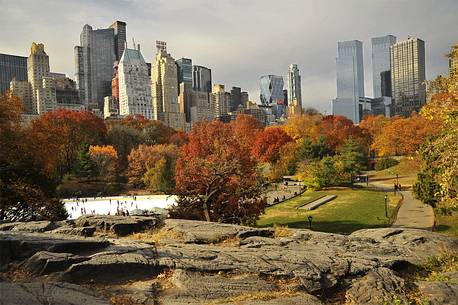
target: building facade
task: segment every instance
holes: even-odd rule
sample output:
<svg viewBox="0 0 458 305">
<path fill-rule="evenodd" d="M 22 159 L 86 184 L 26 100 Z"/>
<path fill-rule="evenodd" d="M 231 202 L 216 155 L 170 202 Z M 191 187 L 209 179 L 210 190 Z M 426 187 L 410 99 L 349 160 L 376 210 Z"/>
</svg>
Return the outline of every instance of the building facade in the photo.
<svg viewBox="0 0 458 305">
<path fill-rule="evenodd" d="M 14 79 L 17 81 L 27 81 L 27 57 L 13 55 L 7 54 L 0 54 L 0 95 L 2 95 L 9 90 L 10 82 Z"/>
<path fill-rule="evenodd" d="M 151 94 L 150 81 L 148 75 L 148 67 L 139 49 L 130 49 L 126 48 L 119 62 L 118 67 L 119 93 L 119 111 L 120 115 L 141 115 L 147 119 L 152 119 L 153 115 L 151 99 Z"/>
<path fill-rule="evenodd" d="M 301 89 L 301 78 L 297 64 L 292 64 L 289 66 L 288 73 L 288 89 L 287 87 L 288 96 L 287 105 L 295 105 L 301 107 L 299 108 L 303 108 L 302 102 Z"/>
<path fill-rule="evenodd" d="M 237 110 L 239 106 L 243 106 L 242 97 L 242 92 L 240 87 L 232 87 L 231 92 L 230 90 L 229 112 L 233 112 Z"/>
<path fill-rule="evenodd" d="M 153 108 L 153 119 L 162 121 L 166 125 L 175 129 L 184 131 L 186 127 L 185 124 L 185 113 L 180 111 L 180 107 L 178 101 L 178 75 L 177 66 L 173 57 L 166 51 L 166 47 L 162 44 L 157 44 L 157 53 L 152 68 L 151 83 L 151 92 Z"/>
<path fill-rule="evenodd" d="M 212 109 L 210 99 L 210 94 L 204 91 L 192 91 L 191 103 L 190 112 L 191 119 L 191 123 L 195 123 L 204 120 L 212 121 L 213 117 Z"/>
<path fill-rule="evenodd" d="M 91 26 L 86 24 L 83 29 L 80 35 L 80 46 L 76 46 L 74 50 L 76 67 L 75 72 L 75 77 L 80 95 L 86 105 L 90 104 L 97 103 L 99 109 L 103 109 L 104 97 L 111 95 L 111 84 L 113 76 L 113 68 L 116 60 L 115 45 L 115 31 L 113 28 L 93 30 Z M 118 39 L 122 35 L 119 33 Z"/>
<path fill-rule="evenodd" d="M 114 49 L 115 53 L 116 61 L 120 60 L 124 51 L 126 44 L 126 23 L 121 21 L 116 21 L 109 27 L 113 29 L 114 37 Z"/>
<path fill-rule="evenodd" d="M 212 80 L 211 69 L 201 66 L 194 65 L 193 68 L 193 77 L 192 75 L 193 89 L 195 91 L 203 91 L 209 93 L 213 92 L 212 91 Z"/>
<path fill-rule="evenodd" d="M 228 114 L 229 110 L 229 103 L 228 96 L 225 91 L 225 86 L 221 84 L 214 84 L 213 87 L 211 95 L 211 107 L 212 117 L 216 119 L 224 116 Z"/>
<path fill-rule="evenodd" d="M 452 77 L 458 77 L 458 44 L 454 46 L 453 46 L 449 55 L 449 75 Z"/>
<path fill-rule="evenodd" d="M 408 38 L 407 40 L 396 43 L 390 47 L 391 75 L 391 79 L 393 106 L 393 115 L 400 115 L 405 117 L 410 116 L 413 111 L 418 112 L 426 102 L 425 73 L 425 44 L 423 40 L 416 38 Z"/>
<path fill-rule="evenodd" d="M 25 113 L 30 114 L 34 114 L 35 108 L 32 93 L 32 89 L 30 84 L 27 80 L 23 81 L 16 80 L 14 77 L 10 82 L 9 89 L 10 94 L 20 98 L 23 102 L 25 109 Z"/>
<path fill-rule="evenodd" d="M 363 46 L 361 41 L 355 40 L 351 41 L 338 42 L 338 56 L 336 60 L 337 97 L 332 104 L 332 113 L 335 115 L 344 115 L 355 123 L 359 123 L 362 118 L 359 115 L 359 98 L 364 96 L 364 78 L 363 55 Z"/>
<path fill-rule="evenodd" d="M 386 35 L 388 36 L 376 37 L 371 39 L 372 47 L 372 61 L 373 83 L 373 94 L 375 98 L 383 96 L 381 87 L 382 85 L 381 73 L 390 70 L 390 47 L 396 43 L 396 37 L 392 35 Z"/>
</svg>

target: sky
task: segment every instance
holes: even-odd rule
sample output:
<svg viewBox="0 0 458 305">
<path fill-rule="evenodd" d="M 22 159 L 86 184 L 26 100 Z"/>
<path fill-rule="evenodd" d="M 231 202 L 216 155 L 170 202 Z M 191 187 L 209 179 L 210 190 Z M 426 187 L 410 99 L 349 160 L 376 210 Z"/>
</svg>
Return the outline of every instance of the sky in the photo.
<svg viewBox="0 0 458 305">
<path fill-rule="evenodd" d="M 32 41 L 44 43 L 46 52 L 50 57 L 51 71 L 65 73 L 73 78 L 75 73 L 73 47 L 79 44 L 79 36 L 84 25 L 88 24 L 94 28 L 106 28 L 115 20 L 126 21 L 128 45 L 132 49 L 132 39 L 141 44 L 141 51 L 147 63 L 153 61 L 156 40 L 166 40 L 169 52 L 176 59 L 183 57 L 191 58 L 194 64 L 206 66 L 212 69 L 213 83 L 222 83 L 228 88 L 237 86 L 250 93 L 250 100 L 259 102 L 259 79 L 261 75 L 273 74 L 285 76 L 285 86 L 288 64 L 297 63 L 302 77 L 302 92 L 303 104 L 329 114 L 331 109 L 331 101 L 336 95 L 335 59 L 338 41 L 361 39 L 364 47 L 365 87 L 366 96 L 372 96 L 371 37 L 393 34 L 401 41 L 411 36 L 424 39 L 426 47 L 426 75 L 428 79 L 447 74 L 448 63 L 445 55 L 449 52 L 451 45 L 458 43 L 458 0 L 246 0 L 39 0 L 0 0 L 0 19 L 2 23 L 0 34 L 0 53 L 29 56 Z"/>
</svg>

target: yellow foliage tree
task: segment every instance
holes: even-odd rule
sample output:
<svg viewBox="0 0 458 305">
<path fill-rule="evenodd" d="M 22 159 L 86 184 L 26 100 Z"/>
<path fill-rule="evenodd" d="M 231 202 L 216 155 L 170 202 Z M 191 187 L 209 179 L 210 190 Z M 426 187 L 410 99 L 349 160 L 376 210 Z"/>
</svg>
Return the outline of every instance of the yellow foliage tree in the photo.
<svg viewBox="0 0 458 305">
<path fill-rule="evenodd" d="M 99 176 L 103 177 L 110 176 L 114 175 L 116 171 L 116 165 L 118 157 L 117 153 L 113 146 L 109 145 L 103 146 L 94 145 L 89 147 L 89 154 L 90 158 L 96 166 Z"/>
</svg>

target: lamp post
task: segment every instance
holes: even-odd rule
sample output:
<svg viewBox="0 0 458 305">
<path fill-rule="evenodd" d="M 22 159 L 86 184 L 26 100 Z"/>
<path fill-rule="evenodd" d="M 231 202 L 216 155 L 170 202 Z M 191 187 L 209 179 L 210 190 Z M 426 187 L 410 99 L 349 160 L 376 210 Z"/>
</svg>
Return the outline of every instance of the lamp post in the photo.
<svg viewBox="0 0 458 305">
<path fill-rule="evenodd" d="M 399 174 L 396 174 L 396 177 L 397 185 L 399 185 Z"/>
<path fill-rule="evenodd" d="M 387 201 L 388 197 L 386 193 L 384 196 L 385 208 L 386 219 L 387 218 L 388 218 L 387 203 Z"/>
<path fill-rule="evenodd" d="M 313 217 L 312 216 L 308 216 L 309 226 L 310 230 L 312 227 L 312 223 Z"/>
</svg>

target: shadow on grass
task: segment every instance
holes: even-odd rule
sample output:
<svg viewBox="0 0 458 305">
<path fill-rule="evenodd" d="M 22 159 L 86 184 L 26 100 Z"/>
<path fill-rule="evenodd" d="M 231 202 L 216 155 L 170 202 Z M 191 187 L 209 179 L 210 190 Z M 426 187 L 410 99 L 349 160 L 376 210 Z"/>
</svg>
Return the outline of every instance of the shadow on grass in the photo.
<svg viewBox="0 0 458 305">
<path fill-rule="evenodd" d="M 361 229 L 380 228 L 389 227 L 388 221 L 387 219 L 387 223 L 373 224 L 365 224 L 353 221 L 312 221 L 312 230 L 315 231 L 343 234 L 349 234 L 353 232 Z M 302 221 L 286 222 L 278 225 L 284 225 L 290 228 L 309 229 L 309 222 L 306 220 Z M 260 227 L 270 227 L 270 225 L 263 225 Z"/>
<path fill-rule="evenodd" d="M 437 225 L 434 229 L 434 231 L 440 232 L 449 230 L 451 227 L 452 226 L 441 224 L 439 225 Z"/>
</svg>

